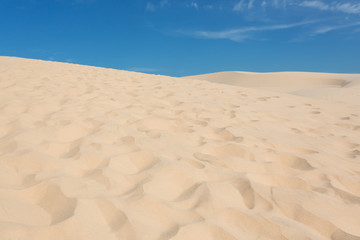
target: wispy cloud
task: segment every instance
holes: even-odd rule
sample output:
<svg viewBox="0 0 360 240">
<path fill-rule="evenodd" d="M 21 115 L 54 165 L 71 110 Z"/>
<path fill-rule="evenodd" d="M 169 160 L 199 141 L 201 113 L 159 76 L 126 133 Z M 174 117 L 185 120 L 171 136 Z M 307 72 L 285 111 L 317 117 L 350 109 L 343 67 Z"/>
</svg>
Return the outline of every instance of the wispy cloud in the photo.
<svg viewBox="0 0 360 240">
<path fill-rule="evenodd" d="M 208 11 L 209 10 L 218 11 L 222 11 L 224 10 L 223 5 L 219 4 L 201 4 L 201 1 L 191 1 L 187 2 L 182 2 L 176 5 L 179 6 L 189 8 L 189 9 L 204 10 Z"/>
<path fill-rule="evenodd" d="M 360 2 L 355 3 L 351 1 L 341 0 L 343 1 L 337 0 L 238 0 L 234 3 L 208 4 L 201 4 L 201 1 L 197 0 L 189 0 L 177 2 L 168 0 L 148 0 L 145 6 L 146 10 L 150 11 L 154 11 L 161 8 L 170 7 L 181 7 L 192 8 L 200 10 L 206 10 L 210 9 L 217 10 L 225 10 L 238 12 L 249 11 L 256 11 L 260 9 L 266 10 L 271 8 L 289 10 L 295 10 L 300 7 L 305 8 L 311 8 L 316 9 L 322 11 L 330 11 L 342 13 L 353 14 L 360 14 Z M 92 2 L 97 0 L 72 0 L 78 2 Z"/>
<path fill-rule="evenodd" d="M 326 4 L 320 1 L 314 0 L 316 1 L 305 1 L 299 4 L 300 6 L 305 7 L 315 8 L 321 10 L 328 10 L 330 8 L 329 5 Z"/>
<path fill-rule="evenodd" d="M 250 38 L 256 33 L 260 32 L 280 30 L 293 28 L 314 23 L 319 22 L 319 20 L 314 20 L 312 21 L 304 21 L 296 23 L 288 24 L 282 24 L 266 26 L 259 26 L 247 27 L 229 30 L 221 31 L 202 31 L 188 32 L 184 34 L 199 38 L 214 39 L 228 39 L 233 41 L 240 42 L 246 39 Z"/>
<path fill-rule="evenodd" d="M 276 8 L 286 8 L 287 4 L 288 6 L 288 1 L 286 0 L 273 0 L 272 2 L 272 6 Z"/>
<path fill-rule="evenodd" d="M 247 9 L 252 9 L 254 6 L 255 0 L 251 0 L 247 1 L 243 0 L 240 0 L 240 1 L 236 3 L 233 7 L 233 11 L 241 11 Z"/>
<path fill-rule="evenodd" d="M 234 11 L 240 11 L 244 9 L 246 5 L 245 0 L 241 0 L 235 4 L 233 8 Z"/>
<path fill-rule="evenodd" d="M 345 3 L 341 3 L 343 4 L 337 3 L 339 4 L 336 4 L 335 8 L 336 10 L 341 11 L 345 13 L 359 14 L 360 12 L 360 3 L 355 4 Z"/>
<path fill-rule="evenodd" d="M 248 10 L 249 9 L 253 8 L 254 2 L 256 0 L 249 0 L 248 6 Z"/>
<path fill-rule="evenodd" d="M 260 7 L 264 9 L 269 7 L 286 9 L 287 6 L 294 7 L 304 7 L 317 9 L 323 11 L 330 11 L 346 13 L 353 14 L 360 14 L 360 2 L 356 3 L 349 1 L 334 1 L 326 0 L 328 1 L 320 0 L 238 0 L 232 7 L 232 11 L 243 11 L 252 9 L 256 9 Z"/>
<path fill-rule="evenodd" d="M 253 9 L 260 7 L 264 9 L 269 6 L 271 6 L 275 8 L 286 8 L 286 7 L 288 4 L 288 0 L 241 0 L 237 2 L 236 2 L 232 9 L 234 11 L 241 11 Z"/>
<path fill-rule="evenodd" d="M 334 2 L 328 3 L 318 0 L 307 0 L 300 3 L 299 6 L 313 8 L 324 11 L 330 11 L 346 13 L 351 14 L 360 14 L 360 3 L 348 3 L 350 2 L 342 3 Z"/>
<path fill-rule="evenodd" d="M 156 3 L 151 2 L 147 2 L 146 5 L 145 9 L 148 11 L 152 11 L 152 12 L 159 8 L 164 8 L 162 7 L 170 6 L 170 4 L 168 0 L 162 0 Z"/>
<path fill-rule="evenodd" d="M 324 26 L 315 30 L 312 35 L 314 35 L 313 36 L 327 33 L 333 31 L 341 29 L 348 28 L 360 25 L 360 22 L 357 22 L 353 23 L 347 24 L 332 26 Z"/>
<path fill-rule="evenodd" d="M 190 7 L 197 9 L 199 8 L 199 6 L 197 2 L 193 1 L 189 4 L 189 8 Z"/>
</svg>

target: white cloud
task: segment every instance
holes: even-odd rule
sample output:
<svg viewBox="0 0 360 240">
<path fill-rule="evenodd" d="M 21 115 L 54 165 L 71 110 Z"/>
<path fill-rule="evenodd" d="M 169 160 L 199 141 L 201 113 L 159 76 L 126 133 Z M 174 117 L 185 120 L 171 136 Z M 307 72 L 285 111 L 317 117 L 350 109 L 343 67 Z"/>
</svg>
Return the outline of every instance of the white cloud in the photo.
<svg viewBox="0 0 360 240">
<path fill-rule="evenodd" d="M 146 5 L 145 9 L 149 11 L 155 11 L 156 9 L 165 7 L 170 6 L 170 4 L 168 0 L 162 0 L 155 3 L 151 2 L 147 2 Z"/>
<path fill-rule="evenodd" d="M 312 34 L 315 35 L 323 34 L 325 33 L 336 30 L 337 29 L 342 28 L 338 26 L 325 26 L 320 28 L 319 28 Z"/>
<path fill-rule="evenodd" d="M 233 8 L 233 11 L 241 11 L 247 9 L 245 8 L 249 9 L 251 9 L 255 6 L 254 5 L 255 0 L 249 0 L 247 3 L 245 0 L 241 0 L 235 4 Z"/>
<path fill-rule="evenodd" d="M 198 3 L 196 2 L 191 2 L 190 7 L 194 7 L 194 8 L 198 9 Z"/>
<path fill-rule="evenodd" d="M 338 3 L 334 2 L 330 3 L 324 3 L 323 1 L 317 0 L 307 0 L 300 3 L 299 6 L 306 7 L 314 8 L 320 10 L 325 11 L 329 10 L 330 11 L 340 12 L 352 14 L 360 14 L 360 3 L 355 3 L 355 4 L 347 2 L 348 3 Z"/>
<path fill-rule="evenodd" d="M 244 9 L 245 7 L 245 0 L 240 0 L 239 2 L 234 5 L 233 10 L 236 11 L 240 11 Z"/>
<path fill-rule="evenodd" d="M 280 1 L 278 0 L 273 0 L 272 5 L 277 8 L 278 7 L 280 6 Z"/>
<path fill-rule="evenodd" d="M 251 9 L 252 8 L 255 1 L 256 0 L 249 0 L 248 7 L 248 9 Z"/>
<path fill-rule="evenodd" d="M 188 8 L 193 8 L 198 9 L 200 8 L 199 4 L 195 1 L 191 1 L 190 3 L 187 3 L 182 6 L 184 6 Z M 205 6 L 202 8 L 210 9 L 209 6 L 209 5 Z M 212 4 L 211 6 L 213 7 Z"/>
<path fill-rule="evenodd" d="M 326 4 L 320 1 L 314 0 L 316 1 L 305 1 L 299 4 L 301 5 L 299 6 L 314 8 L 321 10 L 328 10 L 330 8 L 329 5 Z"/>
<path fill-rule="evenodd" d="M 193 37 L 211 39 L 228 39 L 234 41 L 239 42 L 251 37 L 254 33 L 259 32 L 279 30 L 292 28 L 313 23 L 318 22 L 318 20 L 314 21 L 305 21 L 297 23 L 289 24 L 282 24 L 266 26 L 262 26 L 248 27 L 229 30 L 221 31 L 199 31 L 188 33 L 186 34 L 193 36 Z"/>
<path fill-rule="evenodd" d="M 288 4 L 287 0 L 263 0 L 261 3 L 261 7 L 264 8 L 268 6 L 271 6 L 275 8 L 281 8 L 279 7 L 286 8 L 287 4 Z"/>
<path fill-rule="evenodd" d="M 345 13 L 360 14 L 360 3 L 355 4 L 345 3 L 341 3 L 343 4 L 338 3 L 334 8 L 335 10 L 340 11 Z"/>
<path fill-rule="evenodd" d="M 319 28 L 318 29 L 314 31 L 313 36 L 327 33 L 333 31 L 337 30 L 351 27 L 360 25 L 360 22 L 356 22 L 354 23 L 341 25 L 333 26 L 326 26 Z"/>
</svg>

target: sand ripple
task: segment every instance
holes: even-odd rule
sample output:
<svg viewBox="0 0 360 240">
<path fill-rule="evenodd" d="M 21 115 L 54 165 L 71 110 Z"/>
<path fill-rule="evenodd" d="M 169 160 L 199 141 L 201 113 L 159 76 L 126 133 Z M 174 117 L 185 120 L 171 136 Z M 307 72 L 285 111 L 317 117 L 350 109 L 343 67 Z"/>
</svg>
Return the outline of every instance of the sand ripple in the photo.
<svg viewBox="0 0 360 240">
<path fill-rule="evenodd" d="M 180 79 L 84 66 L 2 57 L 0 65 L 0 240 L 77 239 L 137 239 L 141 240 L 218 239 L 227 240 L 242 239 L 307 240 L 311 239 L 360 240 L 360 106 L 328 102 L 312 99 L 186 79 Z"/>
</svg>

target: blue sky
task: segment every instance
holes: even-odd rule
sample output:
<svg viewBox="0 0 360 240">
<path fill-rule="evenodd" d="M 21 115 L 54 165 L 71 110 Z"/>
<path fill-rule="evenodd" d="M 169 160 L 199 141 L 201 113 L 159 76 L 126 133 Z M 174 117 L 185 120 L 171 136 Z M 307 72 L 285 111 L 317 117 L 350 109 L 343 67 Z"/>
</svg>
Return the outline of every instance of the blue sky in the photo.
<svg viewBox="0 0 360 240">
<path fill-rule="evenodd" d="M 208 0 L 186 0 L 180 1 L 168 0 L 68 0 L 0 0 L 0 55 L 31 58 L 75 63 L 174 76 L 180 76 L 222 71 L 253 71 L 258 72 L 281 71 L 303 71 L 360 73 L 360 0 L 354 0 Z"/>
</svg>

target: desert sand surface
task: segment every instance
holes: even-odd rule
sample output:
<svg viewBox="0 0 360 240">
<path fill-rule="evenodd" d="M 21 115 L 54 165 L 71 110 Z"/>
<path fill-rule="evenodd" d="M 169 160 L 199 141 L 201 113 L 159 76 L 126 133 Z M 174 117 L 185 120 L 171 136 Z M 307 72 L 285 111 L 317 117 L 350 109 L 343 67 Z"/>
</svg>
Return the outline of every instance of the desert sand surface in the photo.
<svg viewBox="0 0 360 240">
<path fill-rule="evenodd" d="M 193 240 L 360 240 L 360 105 L 333 102 L 283 93 L 221 84 L 198 80 L 144 74 L 103 68 L 0 56 L 0 240 Z"/>
<path fill-rule="evenodd" d="M 287 93 L 300 96 L 322 99 L 327 101 L 348 103 L 349 104 L 356 104 L 360 105 L 360 74 L 346 74 L 324 73 L 298 72 L 282 72 L 264 73 L 242 72 L 220 72 L 184 77 L 185 78 L 204 80 L 212 82 L 258 89 L 279 92 Z"/>
</svg>

